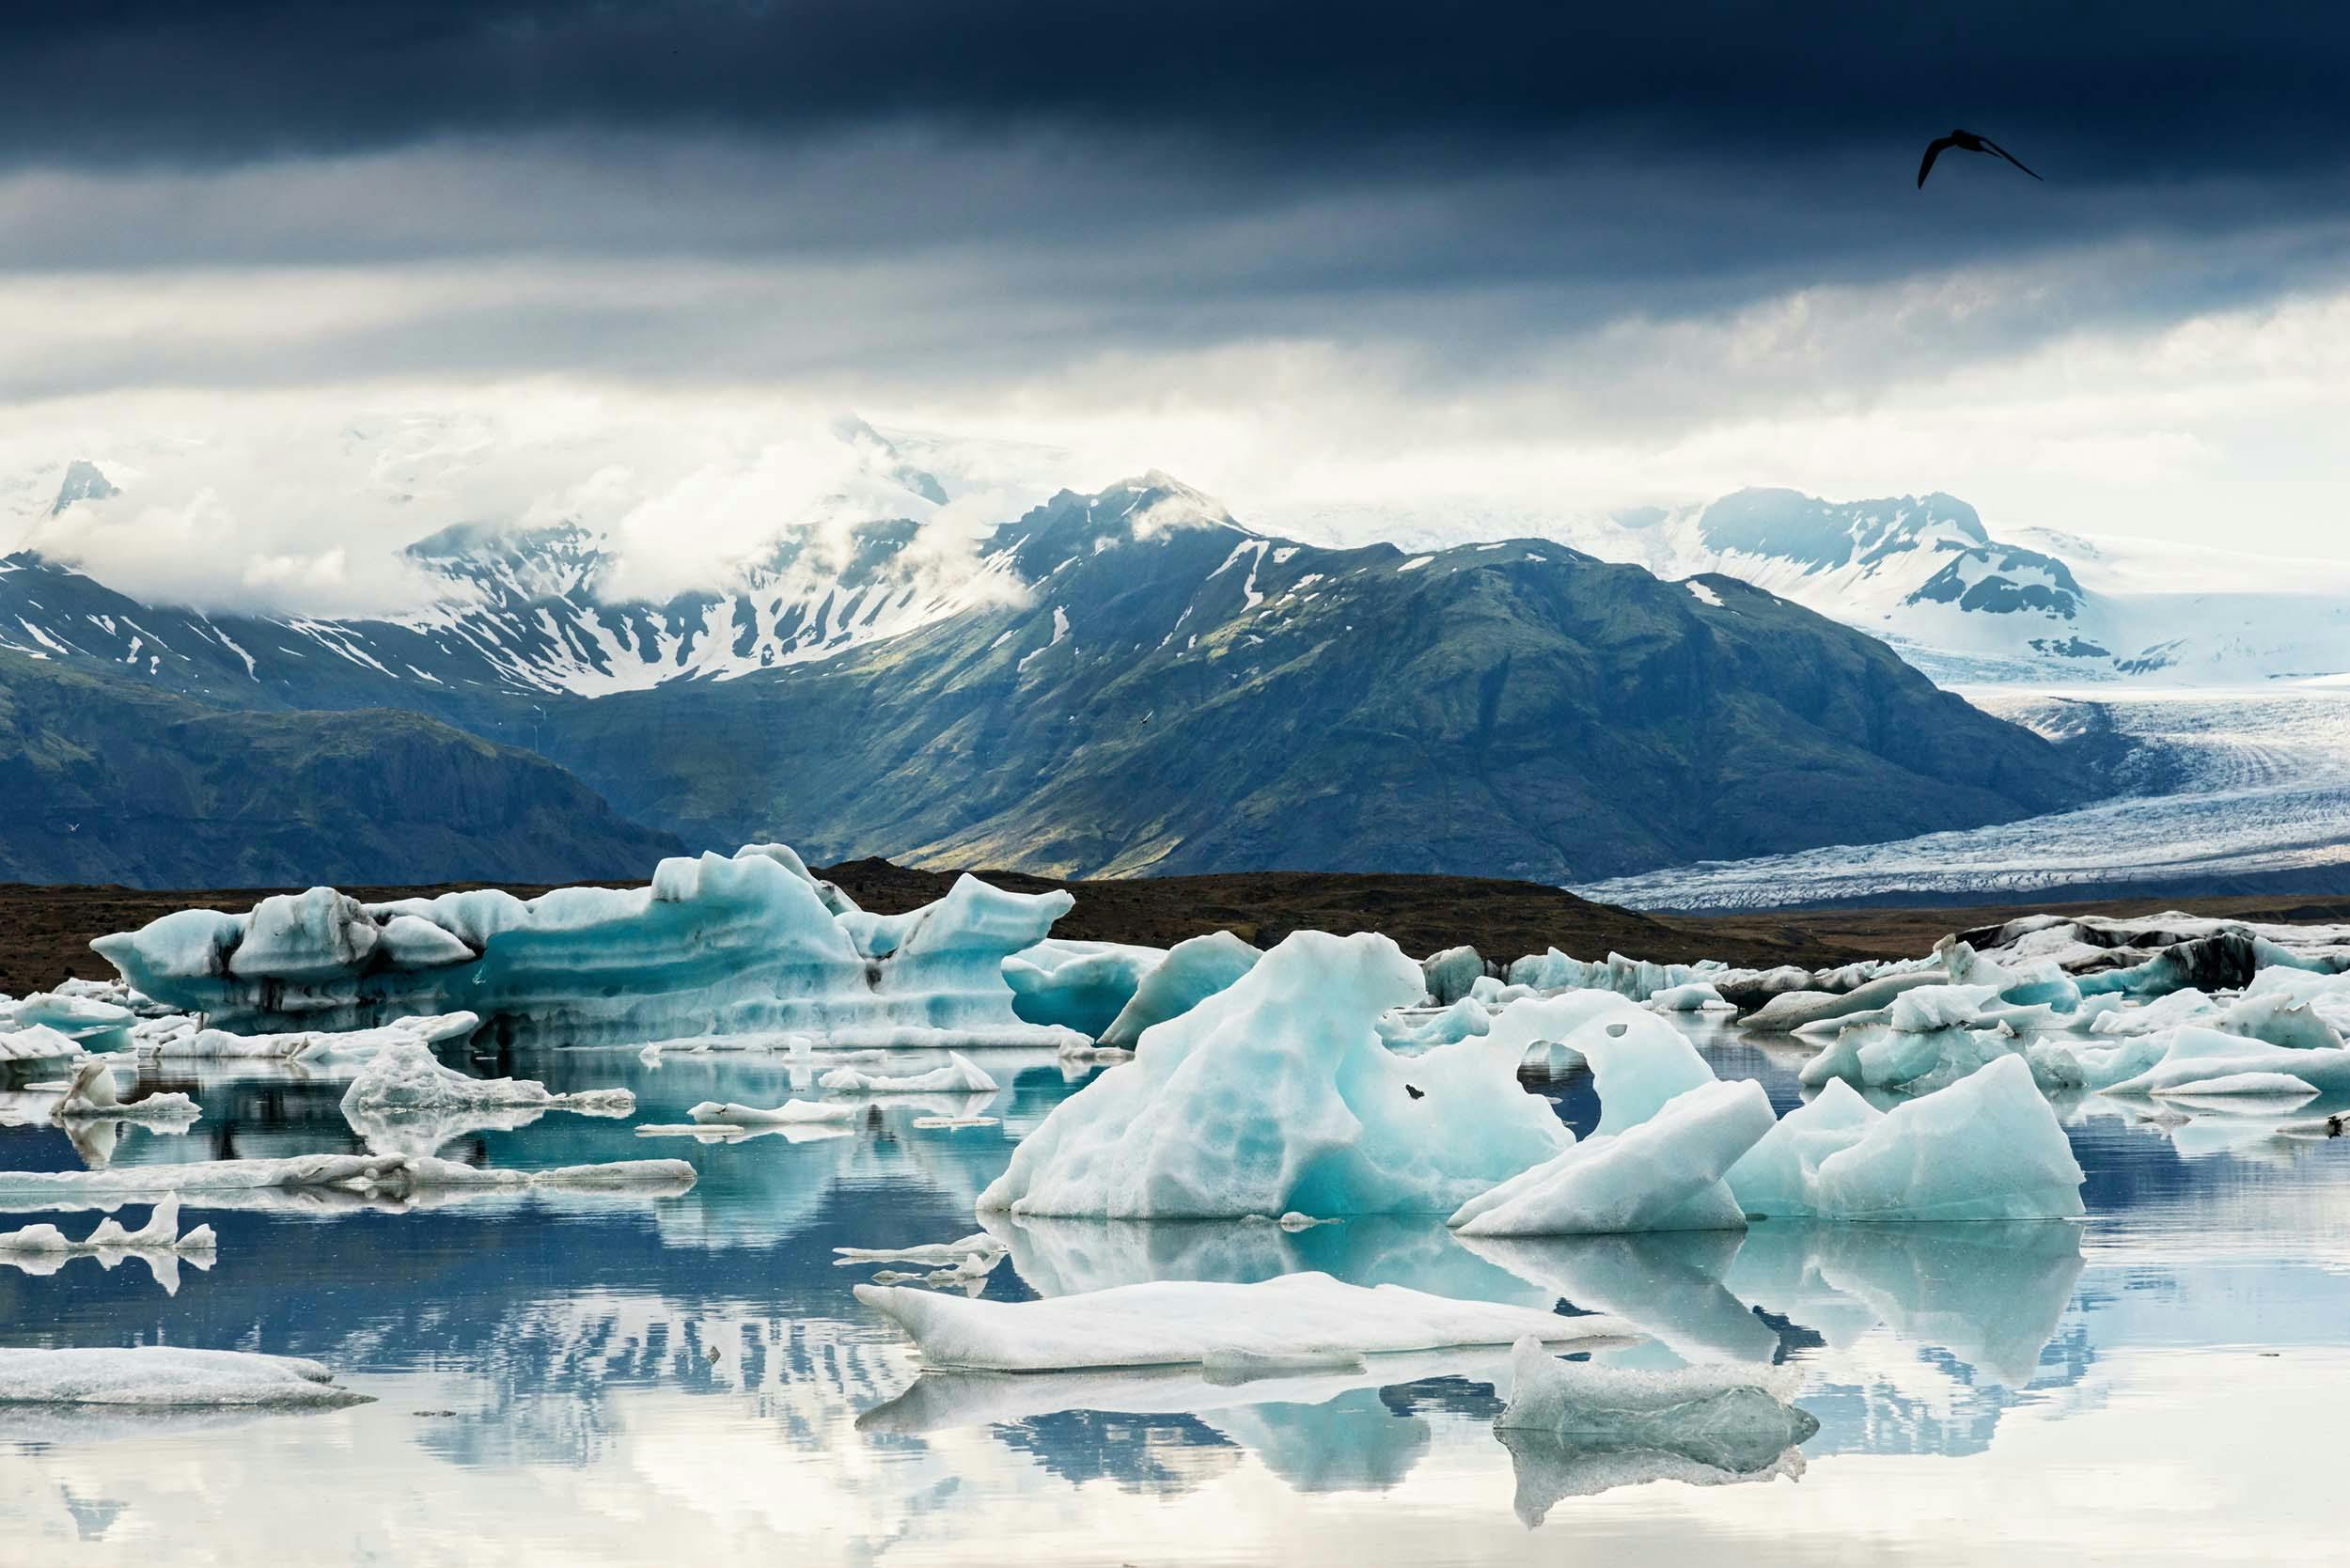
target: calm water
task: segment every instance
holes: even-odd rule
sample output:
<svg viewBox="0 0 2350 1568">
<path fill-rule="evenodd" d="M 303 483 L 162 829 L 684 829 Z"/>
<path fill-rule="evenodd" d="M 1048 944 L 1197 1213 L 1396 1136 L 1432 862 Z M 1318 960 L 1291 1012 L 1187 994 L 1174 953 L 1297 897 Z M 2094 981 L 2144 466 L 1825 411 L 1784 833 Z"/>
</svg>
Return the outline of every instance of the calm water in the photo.
<svg viewBox="0 0 2350 1568">
<path fill-rule="evenodd" d="M 1013 1379 L 916 1375 L 910 1350 L 849 1294 L 872 1269 L 834 1267 L 833 1247 L 946 1241 L 972 1230 L 972 1200 L 1071 1085 L 1049 1059 L 995 1054 L 995 1126 L 916 1131 L 914 1117 L 964 1111 L 962 1101 L 886 1104 L 847 1137 L 700 1146 L 564 1114 L 451 1144 L 450 1156 L 509 1167 L 676 1154 L 701 1171 L 692 1194 L 661 1201 L 473 1200 L 422 1212 L 187 1213 L 220 1232 L 215 1268 L 180 1268 L 173 1295 L 136 1260 L 109 1272 L 83 1258 L 44 1278 L 0 1266 L 0 1341 L 15 1344 L 165 1342 L 314 1356 L 378 1402 L 338 1413 L 220 1419 L 0 1414 L 0 1562 L 526 1564 L 728 1560 L 756 1551 L 785 1561 L 1429 1562 L 2341 1561 L 2340 1431 L 2350 1398 L 2350 1147 L 2274 1138 L 2274 1117 L 2157 1126 L 2096 1097 L 2062 1109 L 2090 1184 L 2088 1224 L 1817 1229 L 1766 1223 L 1746 1234 L 1464 1246 L 1433 1222 L 1359 1221 L 1288 1236 L 1265 1225 L 1026 1226 L 984 1292 L 1007 1299 L 1162 1278 L 1256 1278 L 1300 1268 L 1512 1302 L 1622 1312 L 1654 1338 L 1606 1358 L 1636 1364 L 1732 1358 L 1795 1364 L 1821 1426 L 1798 1476 L 1701 1488 L 1641 1479 L 1641 1456 L 1514 1452 L 1495 1437 L 1494 1358 L 1469 1355 L 1252 1387 L 1122 1374 Z M 125 1133 L 115 1164 L 353 1149 L 334 1077 L 200 1072 L 165 1080 L 198 1096 L 206 1115 L 184 1137 Z M 659 1069 L 601 1050 L 479 1062 L 570 1088 L 627 1084 L 650 1123 L 710 1097 L 773 1105 L 789 1091 L 776 1059 L 670 1055 Z M 1797 1057 L 1711 1039 L 1717 1072 L 1759 1078 L 1787 1105 Z M 0 1129 L 0 1168 L 74 1168 L 82 1157 L 56 1131 Z M 1581 1128 L 1597 1111 L 1580 1076 L 1545 1087 Z M 9 1217 L 85 1232 L 95 1214 Z"/>
</svg>

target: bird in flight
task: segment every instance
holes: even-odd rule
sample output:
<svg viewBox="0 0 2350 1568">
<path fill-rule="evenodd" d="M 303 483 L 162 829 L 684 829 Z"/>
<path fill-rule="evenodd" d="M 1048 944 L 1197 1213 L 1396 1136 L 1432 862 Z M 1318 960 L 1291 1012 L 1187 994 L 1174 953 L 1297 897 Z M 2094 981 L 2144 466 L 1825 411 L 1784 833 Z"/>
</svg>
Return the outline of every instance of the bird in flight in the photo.
<svg viewBox="0 0 2350 1568">
<path fill-rule="evenodd" d="M 1998 156 L 2035 180 L 2042 178 L 2005 149 L 1988 138 L 1962 129 L 1955 129 L 1948 134 L 1932 141 L 1925 150 L 1918 174 L 1918 186 L 1921 189 L 1939 154 L 1952 148 L 1972 152 Z"/>
</svg>

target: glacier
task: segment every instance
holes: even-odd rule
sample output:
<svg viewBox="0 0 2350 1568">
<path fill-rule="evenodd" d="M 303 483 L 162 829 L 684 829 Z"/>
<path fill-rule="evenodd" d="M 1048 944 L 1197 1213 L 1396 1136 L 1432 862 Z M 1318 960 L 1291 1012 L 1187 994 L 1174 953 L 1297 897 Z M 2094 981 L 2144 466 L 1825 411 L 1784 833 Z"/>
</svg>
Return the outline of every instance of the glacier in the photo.
<svg viewBox="0 0 2350 1568">
<path fill-rule="evenodd" d="M 569 1043 L 791 1031 L 837 1046 L 958 1045 L 1083 1046 L 1090 1043 L 1074 1029 L 1020 1020 L 1002 962 L 1040 942 L 1073 902 L 1068 893 L 1008 894 L 966 875 L 942 900 L 899 916 L 870 915 L 810 874 L 788 846 L 748 845 L 730 857 L 711 854 L 663 860 L 644 888 L 565 887 L 525 901 L 493 888 L 368 906 L 327 887 L 263 900 L 244 915 L 185 909 L 92 944 L 140 993 L 243 1034 L 299 1027 L 342 1031 L 462 1009 L 480 1014 L 505 1037 Z"/>
</svg>

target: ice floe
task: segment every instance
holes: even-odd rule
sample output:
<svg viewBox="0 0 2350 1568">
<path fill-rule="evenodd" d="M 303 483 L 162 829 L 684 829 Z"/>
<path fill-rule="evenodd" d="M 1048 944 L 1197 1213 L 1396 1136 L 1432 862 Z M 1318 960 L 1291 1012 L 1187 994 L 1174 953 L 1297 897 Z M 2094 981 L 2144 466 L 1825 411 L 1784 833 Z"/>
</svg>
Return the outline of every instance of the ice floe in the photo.
<svg viewBox="0 0 2350 1568">
<path fill-rule="evenodd" d="M 141 993 L 238 1031 L 313 1026 L 342 1030 L 463 1006 L 509 1031 L 565 1042 L 801 1032 L 836 1045 L 985 1044 L 1059 1046 L 1084 1038 L 1072 1029 L 1020 1021 L 1001 968 L 1006 957 L 1038 944 L 1072 902 L 1068 893 L 1012 894 L 965 876 L 942 900 L 899 916 L 870 915 L 810 875 L 787 847 L 753 844 L 731 855 L 664 859 L 645 888 L 567 887 L 526 901 L 492 888 L 368 906 L 328 888 L 264 900 L 246 914 L 184 910 L 93 944 Z"/>
<path fill-rule="evenodd" d="M 52 1116 L 60 1122 L 85 1119 L 111 1119 L 147 1122 L 192 1121 L 200 1116 L 200 1108 L 189 1095 L 177 1092 L 156 1092 L 135 1102 L 121 1101 L 113 1074 L 116 1062 L 109 1058 L 86 1058 L 75 1065 L 74 1072 Z M 135 1061 L 121 1064 L 135 1067 Z"/>
<path fill-rule="evenodd" d="M 1440 1214 L 1564 1146 L 1569 1136 L 1547 1104 L 1515 1082 L 1518 1051 L 1472 1039 L 1407 1060 L 1384 1049 L 1376 1027 L 1380 1014 L 1424 996 L 1421 969 L 1385 937 L 1300 932 L 1289 937 L 1233 984 L 1143 1035 L 1133 1061 L 1111 1067 L 1062 1103 L 1015 1150 L 1009 1169 L 980 1196 L 980 1211 L 1129 1218 L 1209 1217 L 1300 1211 L 1328 1215 L 1408 1211 Z"/>
<path fill-rule="evenodd" d="M 674 1160 L 628 1161 L 534 1169 L 481 1168 L 425 1156 L 396 1154 L 326 1154 L 128 1166 L 101 1170 L 45 1172 L 0 1171 L 0 1207 L 55 1209 L 105 1208 L 172 1193 L 199 1205 L 217 1207 L 274 1207 L 272 1199 L 342 1196 L 396 1202 L 434 1195 L 541 1192 L 608 1193 L 667 1196 L 689 1190 L 697 1177 L 691 1163 Z"/>
<path fill-rule="evenodd" d="M 0 1404 L 99 1405 L 154 1410 L 235 1406 L 332 1408 L 369 1402 L 370 1396 L 333 1385 L 334 1372 L 317 1361 L 237 1351 L 144 1346 L 133 1348 L 0 1349 Z"/>
<path fill-rule="evenodd" d="M 2084 1213 L 2078 1190 L 2084 1177 L 2060 1124 L 2023 1058 L 2010 1055 L 1943 1090 L 1879 1113 L 1845 1082 L 1831 1082 L 1813 1102 L 1788 1113 L 1731 1167 L 1724 1180 L 1748 1215 L 1824 1218 L 1841 1221 L 1912 1221 L 2067 1218 Z"/>
<path fill-rule="evenodd" d="M 1606 1342 L 1627 1338 L 1627 1325 L 1599 1316 L 1565 1317 L 1534 1309 L 1449 1298 L 1392 1285 L 1366 1288 L 1306 1272 L 1252 1284 L 1166 1280 L 1018 1303 L 965 1299 L 887 1286 L 855 1286 L 857 1299 L 904 1328 L 931 1366 L 1012 1372 L 1206 1364 L 1214 1356 L 1245 1356 L 1290 1362 L 1339 1353 L 1370 1356 L 1461 1346 L 1507 1344 L 1528 1336 L 1549 1344 Z"/>
<path fill-rule="evenodd" d="M 688 1120 L 698 1125 L 719 1124 L 740 1126 L 845 1122 L 862 1116 L 864 1108 L 851 1102 L 818 1102 L 794 1099 L 776 1107 L 757 1107 L 728 1102 L 700 1102 L 688 1109 Z"/>
<path fill-rule="evenodd" d="M 995 1079 L 962 1054 L 949 1051 L 948 1064 L 918 1074 L 897 1075 L 869 1074 L 855 1068 L 844 1066 L 825 1073 L 818 1080 L 819 1087 L 828 1090 L 875 1094 L 965 1093 L 992 1094 L 1000 1088 Z"/>
</svg>

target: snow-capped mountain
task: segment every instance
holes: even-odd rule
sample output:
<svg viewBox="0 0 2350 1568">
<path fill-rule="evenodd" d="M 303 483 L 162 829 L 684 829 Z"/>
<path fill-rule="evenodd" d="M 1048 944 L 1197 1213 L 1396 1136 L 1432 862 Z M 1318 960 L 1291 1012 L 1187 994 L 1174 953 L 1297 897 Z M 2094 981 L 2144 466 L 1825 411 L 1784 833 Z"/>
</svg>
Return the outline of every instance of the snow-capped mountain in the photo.
<svg viewBox="0 0 2350 1568">
<path fill-rule="evenodd" d="M 2350 671 L 2350 563 L 2270 560 L 2203 547 L 2027 529 L 2000 539 L 1966 502 L 1940 494 L 1835 503 L 1785 489 L 1747 489 L 1701 506 L 1637 509 L 1604 518 L 1485 511 L 1470 507 L 1395 511 L 1381 508 L 1308 510 L 1304 531 L 1388 537 L 1409 547 L 1442 545 L 1512 530 L 1554 539 L 1604 559 L 1633 563 L 1672 579 L 1713 572 L 1736 577 L 1878 636 L 1935 680 L 1953 684 L 2235 684 L 2311 679 Z"/>
</svg>

